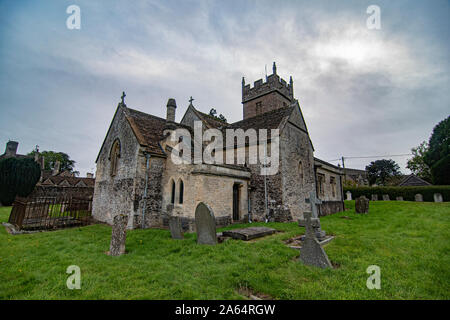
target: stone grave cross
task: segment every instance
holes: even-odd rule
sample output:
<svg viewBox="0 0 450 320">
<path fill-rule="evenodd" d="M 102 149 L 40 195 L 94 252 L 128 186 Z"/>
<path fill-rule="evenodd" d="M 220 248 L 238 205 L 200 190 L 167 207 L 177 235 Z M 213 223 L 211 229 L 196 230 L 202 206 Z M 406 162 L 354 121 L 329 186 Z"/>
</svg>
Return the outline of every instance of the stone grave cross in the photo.
<svg viewBox="0 0 450 320">
<path fill-rule="evenodd" d="M 310 203 L 311 205 L 312 219 L 311 219 L 314 230 L 315 235 L 319 241 L 321 241 L 325 239 L 326 233 L 325 231 L 321 230 L 320 220 L 318 216 L 317 208 L 317 204 L 321 204 L 322 202 L 320 199 L 316 198 L 315 194 L 314 192 L 310 192 L 310 198 L 305 200 L 306 203 Z M 299 226 L 304 227 L 306 227 L 306 218 L 302 219 L 304 220 L 298 220 Z"/>
<path fill-rule="evenodd" d="M 306 231 L 304 240 L 302 246 L 300 250 L 300 255 L 299 260 L 305 264 L 322 268 L 333 268 L 329 260 L 327 255 L 324 250 L 321 246 L 317 238 L 315 237 L 313 220 L 311 218 L 311 212 L 304 212 L 305 224 Z"/>
<path fill-rule="evenodd" d="M 322 204 L 322 202 L 320 199 L 316 198 L 315 192 L 311 191 L 310 194 L 310 198 L 305 199 L 306 204 L 307 203 L 310 203 L 311 205 L 312 218 L 317 218 L 319 217 L 317 207 L 317 205 Z"/>
</svg>

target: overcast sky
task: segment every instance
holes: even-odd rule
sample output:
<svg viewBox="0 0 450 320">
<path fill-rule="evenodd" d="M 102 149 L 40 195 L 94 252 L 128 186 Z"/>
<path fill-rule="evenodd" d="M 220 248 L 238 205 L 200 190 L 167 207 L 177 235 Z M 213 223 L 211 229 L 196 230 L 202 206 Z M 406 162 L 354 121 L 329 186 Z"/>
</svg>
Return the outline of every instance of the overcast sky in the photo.
<svg viewBox="0 0 450 320">
<path fill-rule="evenodd" d="M 291 74 L 294 80 L 294 95 L 299 100 L 315 149 L 315 156 L 327 161 L 342 157 L 408 154 L 411 148 L 428 139 L 434 126 L 449 115 L 450 105 L 449 57 L 450 7 L 448 1 L 244 1 L 61 1 L 0 1 L 0 149 L 10 140 L 19 141 L 19 153 L 28 153 L 38 144 L 40 149 L 66 152 L 77 162 L 76 167 L 83 177 L 88 171 L 95 172 L 95 159 L 124 89 L 128 107 L 165 118 L 165 105 L 169 97 L 175 98 L 178 106 L 176 118 L 179 122 L 188 105 L 188 98 L 193 95 L 196 108 L 207 113 L 213 106 L 231 122 L 242 119 L 241 79 L 244 75 L 248 83 L 264 77 L 266 64 L 270 74 L 272 62 L 276 61 L 279 75 L 288 81 Z M 66 8 L 73 3 L 81 8 L 81 30 L 69 30 L 66 26 Z M 381 30 L 368 30 L 366 8 L 373 3 L 381 8 Z M 347 159 L 346 167 L 363 168 L 373 159 Z M 406 157 L 392 157 L 405 173 Z"/>
</svg>

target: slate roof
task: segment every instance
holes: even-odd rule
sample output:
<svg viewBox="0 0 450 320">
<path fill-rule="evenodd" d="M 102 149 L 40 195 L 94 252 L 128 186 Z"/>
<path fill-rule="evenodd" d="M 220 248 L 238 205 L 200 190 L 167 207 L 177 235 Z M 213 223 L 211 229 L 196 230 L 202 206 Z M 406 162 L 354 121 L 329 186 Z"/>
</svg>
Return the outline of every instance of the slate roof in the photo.
<svg viewBox="0 0 450 320">
<path fill-rule="evenodd" d="M 431 184 L 424 180 L 413 174 L 410 175 L 405 177 L 398 185 L 399 186 L 427 186 L 431 185 Z"/>
</svg>

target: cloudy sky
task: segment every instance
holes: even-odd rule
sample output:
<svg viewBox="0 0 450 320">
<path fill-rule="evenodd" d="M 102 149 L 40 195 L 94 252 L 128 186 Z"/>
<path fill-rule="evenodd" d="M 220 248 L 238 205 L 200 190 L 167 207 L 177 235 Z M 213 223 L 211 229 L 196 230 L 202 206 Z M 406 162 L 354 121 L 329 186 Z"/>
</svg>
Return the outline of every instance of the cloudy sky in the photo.
<svg viewBox="0 0 450 320">
<path fill-rule="evenodd" d="M 315 156 L 328 161 L 344 156 L 351 157 L 405 154 L 422 141 L 428 139 L 434 126 L 449 115 L 450 105 L 449 56 L 450 6 L 448 1 L 262 1 L 180 1 L 62 1 L 1 0 L 0 8 L 0 149 L 10 140 L 19 141 L 19 153 L 28 153 L 38 144 L 41 150 L 64 151 L 74 159 L 81 174 L 95 170 L 95 160 L 123 90 L 129 107 L 165 118 L 165 106 L 169 96 L 178 100 L 177 121 L 181 120 L 190 96 L 195 97 L 194 106 L 207 113 L 212 106 L 232 122 L 242 119 L 241 90 L 241 76 L 252 82 L 265 76 L 265 65 L 269 71 L 273 61 L 277 61 L 278 73 L 287 80 L 291 74 L 294 80 L 294 94 L 299 101 L 315 148 Z M 81 30 L 70 30 L 66 27 L 67 7 L 74 4 L 81 8 Z M 367 29 L 367 8 L 372 3 L 381 8 L 381 30 Z M 362 168 L 374 159 L 347 159 L 346 167 Z M 391 157 L 398 162 L 405 173 L 406 157 Z"/>
</svg>

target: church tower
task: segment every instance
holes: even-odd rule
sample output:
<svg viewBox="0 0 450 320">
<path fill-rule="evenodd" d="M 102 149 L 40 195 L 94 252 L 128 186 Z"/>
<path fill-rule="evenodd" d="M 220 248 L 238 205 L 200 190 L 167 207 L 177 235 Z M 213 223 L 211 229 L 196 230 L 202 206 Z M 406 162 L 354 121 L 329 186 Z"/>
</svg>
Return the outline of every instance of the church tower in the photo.
<svg viewBox="0 0 450 320">
<path fill-rule="evenodd" d="M 293 81 L 291 75 L 289 85 L 285 80 L 280 78 L 277 74 L 276 65 L 274 61 L 273 66 L 273 74 L 266 77 L 266 83 L 261 79 L 254 82 L 253 88 L 250 87 L 250 84 L 246 85 L 244 77 L 242 80 L 242 93 L 243 115 L 244 119 L 250 118 L 270 111 L 288 106 L 294 101 L 293 92 Z"/>
</svg>

